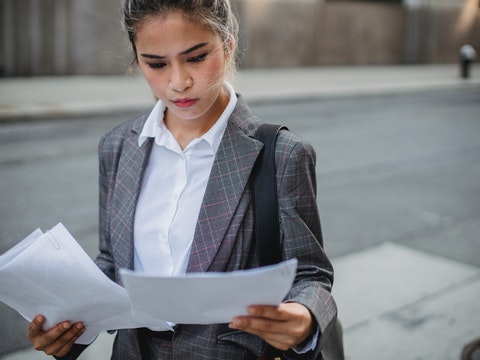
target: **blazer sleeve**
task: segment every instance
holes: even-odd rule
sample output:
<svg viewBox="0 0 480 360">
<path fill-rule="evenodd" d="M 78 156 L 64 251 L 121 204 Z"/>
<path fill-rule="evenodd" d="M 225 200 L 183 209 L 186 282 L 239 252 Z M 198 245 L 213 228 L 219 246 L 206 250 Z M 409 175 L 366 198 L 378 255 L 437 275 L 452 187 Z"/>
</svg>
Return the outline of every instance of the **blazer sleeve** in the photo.
<svg viewBox="0 0 480 360">
<path fill-rule="evenodd" d="M 100 226 L 100 252 L 95 261 L 97 265 L 107 276 L 113 280 L 114 275 L 113 268 L 113 261 L 107 248 L 106 243 L 106 236 L 107 232 L 105 231 L 106 223 L 107 200 L 109 191 L 108 191 L 110 180 L 109 180 L 106 155 L 109 153 L 104 151 L 105 137 L 103 137 L 100 142 L 99 147 L 99 212 L 100 220 L 99 218 Z M 74 344 L 68 354 L 62 357 L 54 357 L 58 360 L 76 360 L 89 345 Z"/>
<path fill-rule="evenodd" d="M 337 308 L 331 293 L 333 281 L 333 268 L 323 248 L 323 242 L 318 208 L 316 198 L 316 176 L 315 172 L 316 156 L 314 149 L 309 143 L 300 139 L 288 131 L 281 131 L 278 138 L 276 149 L 277 180 L 280 220 L 281 237 L 284 259 L 298 258 L 298 268 L 294 284 L 285 301 L 293 301 L 301 303 L 309 309 L 320 331 L 316 349 L 305 354 L 297 354 L 291 350 L 285 355 L 290 359 L 315 359 L 323 346 L 337 315 Z"/>
<path fill-rule="evenodd" d="M 116 172 L 115 170 L 117 161 L 115 161 L 116 155 L 115 157 L 116 152 L 112 146 L 107 146 L 106 135 L 100 141 L 98 150 L 99 156 L 99 253 L 94 261 L 100 269 L 112 280 L 115 281 L 115 273 L 114 262 L 108 246 L 110 241 L 108 227 L 109 229 L 109 208 L 108 204 L 110 199 L 110 195 L 113 185 Z"/>
</svg>

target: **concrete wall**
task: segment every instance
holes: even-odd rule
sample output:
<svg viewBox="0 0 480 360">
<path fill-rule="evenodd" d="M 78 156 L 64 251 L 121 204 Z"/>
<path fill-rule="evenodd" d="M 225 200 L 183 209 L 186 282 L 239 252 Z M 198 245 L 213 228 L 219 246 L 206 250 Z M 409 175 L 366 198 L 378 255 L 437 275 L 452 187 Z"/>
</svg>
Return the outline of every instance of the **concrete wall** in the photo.
<svg viewBox="0 0 480 360">
<path fill-rule="evenodd" d="M 382 4 L 366 2 L 324 2 L 312 0 L 291 1 L 251 0 L 243 9 L 244 26 L 247 46 L 246 64 L 253 67 L 264 66 L 292 66 L 381 64 L 398 63 L 403 61 L 406 11 L 400 4 Z"/>
<path fill-rule="evenodd" d="M 124 71 L 127 60 L 127 50 L 121 31 L 119 11 L 121 0 L 0 0 L 0 24 L 1 28 L 0 43 L 0 73 L 9 76 L 81 74 L 112 74 Z"/>
<path fill-rule="evenodd" d="M 457 62 L 459 46 L 469 42 L 480 51 L 480 11 L 477 0 L 410 0 L 410 3 L 349 0 L 233 0 L 241 21 L 241 65 L 248 68 L 263 67 L 336 65 L 353 65 Z M 119 9 L 122 0 L 0 0 L 0 75 L 11 76 L 82 74 L 119 74 L 125 72 L 131 59 L 128 47 L 121 28 Z"/>
<path fill-rule="evenodd" d="M 471 43 L 480 53 L 480 7 L 472 2 L 479 0 L 456 0 L 452 2 L 443 1 L 434 6 L 435 2 L 420 0 L 415 7 L 407 7 L 401 3 L 365 1 L 265 0 L 244 0 L 241 7 L 246 51 L 243 62 L 249 67 L 282 66 L 341 65 L 360 65 L 422 63 L 449 63 L 457 61 L 459 48 L 466 43 Z"/>
</svg>

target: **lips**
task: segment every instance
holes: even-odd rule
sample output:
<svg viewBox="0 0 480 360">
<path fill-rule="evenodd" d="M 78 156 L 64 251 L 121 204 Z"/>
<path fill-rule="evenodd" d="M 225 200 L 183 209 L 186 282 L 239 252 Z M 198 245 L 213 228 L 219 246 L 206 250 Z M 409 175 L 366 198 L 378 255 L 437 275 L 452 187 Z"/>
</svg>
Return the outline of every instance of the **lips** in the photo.
<svg viewBox="0 0 480 360">
<path fill-rule="evenodd" d="M 177 107 L 182 108 L 186 108 L 190 107 L 194 105 L 198 102 L 198 99 L 186 98 L 181 98 L 183 99 L 172 100 L 172 101 Z"/>
</svg>

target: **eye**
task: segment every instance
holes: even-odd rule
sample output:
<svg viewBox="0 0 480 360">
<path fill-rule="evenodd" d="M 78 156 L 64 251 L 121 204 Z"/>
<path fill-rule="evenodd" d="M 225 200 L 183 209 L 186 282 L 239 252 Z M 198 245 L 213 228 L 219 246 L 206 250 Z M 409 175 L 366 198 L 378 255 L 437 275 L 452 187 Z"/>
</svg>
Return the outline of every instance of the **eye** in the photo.
<svg viewBox="0 0 480 360">
<path fill-rule="evenodd" d="M 188 62 L 195 63 L 201 62 L 202 61 L 206 59 L 204 58 L 206 58 L 208 54 L 207 53 L 203 53 L 205 54 L 202 54 L 198 56 L 192 57 L 188 59 Z"/>
<path fill-rule="evenodd" d="M 152 69 L 158 69 L 162 68 L 167 65 L 164 63 L 147 63 L 148 66 Z"/>
</svg>

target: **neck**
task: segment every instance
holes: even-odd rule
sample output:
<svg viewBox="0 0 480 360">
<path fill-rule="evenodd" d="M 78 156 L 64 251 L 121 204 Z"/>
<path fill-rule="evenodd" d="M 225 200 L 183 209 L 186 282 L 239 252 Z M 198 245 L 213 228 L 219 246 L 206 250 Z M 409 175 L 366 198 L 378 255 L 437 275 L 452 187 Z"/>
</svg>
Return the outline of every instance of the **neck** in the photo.
<svg viewBox="0 0 480 360">
<path fill-rule="evenodd" d="M 181 119 L 175 116 L 173 112 L 167 109 L 164 120 L 166 126 L 174 136 L 182 149 L 185 149 L 191 141 L 202 136 L 204 134 L 210 130 L 210 129 L 216 122 L 218 120 L 228 104 L 229 100 L 228 94 L 222 89 L 217 99 L 208 112 L 204 115 L 196 119 Z"/>
</svg>

